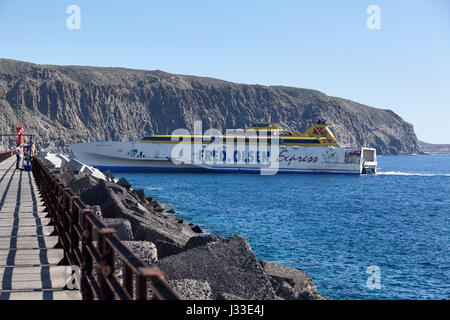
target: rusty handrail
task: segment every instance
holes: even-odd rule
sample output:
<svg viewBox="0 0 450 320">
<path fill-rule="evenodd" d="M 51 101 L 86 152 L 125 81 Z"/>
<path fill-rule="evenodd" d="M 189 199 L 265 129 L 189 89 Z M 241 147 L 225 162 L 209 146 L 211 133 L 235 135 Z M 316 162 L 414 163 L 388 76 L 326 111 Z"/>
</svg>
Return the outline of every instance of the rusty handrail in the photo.
<svg viewBox="0 0 450 320">
<path fill-rule="evenodd" d="M 64 258 L 61 263 L 80 266 L 81 270 L 81 292 L 84 300 L 98 299 L 103 300 L 117 299 L 122 300 L 146 300 L 150 288 L 155 300 L 180 300 L 181 298 L 168 284 L 164 279 L 164 275 L 158 268 L 154 268 L 130 251 L 117 236 L 115 230 L 107 227 L 83 201 L 68 188 L 38 159 L 34 158 L 32 164 L 32 170 L 37 184 L 46 205 L 49 216 L 55 228 L 55 233 L 58 237 L 58 245 L 64 250 Z M 122 283 L 114 276 L 116 256 L 122 261 L 123 278 Z M 150 287 L 147 286 L 150 279 Z"/>
</svg>

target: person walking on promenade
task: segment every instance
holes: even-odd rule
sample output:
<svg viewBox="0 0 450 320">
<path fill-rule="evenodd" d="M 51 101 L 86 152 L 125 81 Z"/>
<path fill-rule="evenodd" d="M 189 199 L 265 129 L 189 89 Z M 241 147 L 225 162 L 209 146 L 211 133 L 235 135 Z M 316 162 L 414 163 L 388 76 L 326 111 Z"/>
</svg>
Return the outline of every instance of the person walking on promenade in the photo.
<svg viewBox="0 0 450 320">
<path fill-rule="evenodd" d="M 35 145 L 34 141 L 31 141 L 30 148 L 30 158 L 32 159 L 35 155 Z"/>
<path fill-rule="evenodd" d="M 21 169 L 21 168 L 23 164 L 23 149 L 21 144 L 17 144 L 17 146 L 15 150 L 17 160 L 16 165 L 16 169 Z"/>
</svg>

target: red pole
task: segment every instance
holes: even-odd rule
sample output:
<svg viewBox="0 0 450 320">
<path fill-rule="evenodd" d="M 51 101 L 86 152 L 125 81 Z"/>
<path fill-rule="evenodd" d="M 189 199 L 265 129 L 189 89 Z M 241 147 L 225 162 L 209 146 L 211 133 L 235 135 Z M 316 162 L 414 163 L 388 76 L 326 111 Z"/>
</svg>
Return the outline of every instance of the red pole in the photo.
<svg viewBox="0 0 450 320">
<path fill-rule="evenodd" d="M 24 126 L 22 122 L 21 122 L 17 125 L 16 129 L 18 136 L 18 144 L 21 145 L 23 144 L 23 140 Z"/>
</svg>

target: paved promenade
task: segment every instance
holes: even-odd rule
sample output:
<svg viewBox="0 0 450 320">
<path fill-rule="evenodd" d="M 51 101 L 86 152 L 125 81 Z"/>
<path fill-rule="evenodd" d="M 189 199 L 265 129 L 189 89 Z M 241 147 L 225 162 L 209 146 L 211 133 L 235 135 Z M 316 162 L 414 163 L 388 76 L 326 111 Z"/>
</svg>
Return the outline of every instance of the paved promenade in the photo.
<svg viewBox="0 0 450 320">
<path fill-rule="evenodd" d="M 32 173 L 14 169 L 16 157 L 12 157 L 0 163 L 0 296 L 0 300 L 17 299 L 30 300 L 28 299 L 39 300 L 66 299 L 70 300 L 81 299 L 81 294 L 76 290 L 64 290 L 68 277 L 67 266 L 57 265 L 63 259 L 63 250 L 54 248 L 57 243 L 57 236 L 51 235 L 54 230 L 53 226 L 48 226 L 50 219 L 45 217 L 45 208 L 34 180 Z"/>
</svg>

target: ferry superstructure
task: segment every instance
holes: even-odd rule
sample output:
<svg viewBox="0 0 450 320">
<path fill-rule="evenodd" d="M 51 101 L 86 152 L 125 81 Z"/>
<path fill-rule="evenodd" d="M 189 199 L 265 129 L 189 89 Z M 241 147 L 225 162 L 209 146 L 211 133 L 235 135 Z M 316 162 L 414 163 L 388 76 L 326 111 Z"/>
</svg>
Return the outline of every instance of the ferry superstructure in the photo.
<svg viewBox="0 0 450 320">
<path fill-rule="evenodd" d="M 246 130 L 242 129 L 227 130 L 226 134 L 189 134 L 155 135 L 143 138 L 138 142 L 96 142 L 78 143 L 69 145 L 76 159 L 104 171 L 109 170 L 115 172 L 210 172 L 265 173 L 269 174 L 278 173 L 327 173 L 358 174 L 375 173 L 377 165 L 375 148 L 344 146 L 339 145 L 328 124 L 321 120 L 303 133 L 287 130 L 282 130 L 277 123 L 268 122 L 255 124 Z"/>
</svg>

